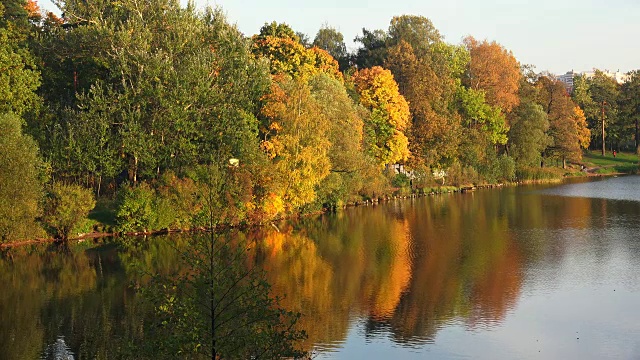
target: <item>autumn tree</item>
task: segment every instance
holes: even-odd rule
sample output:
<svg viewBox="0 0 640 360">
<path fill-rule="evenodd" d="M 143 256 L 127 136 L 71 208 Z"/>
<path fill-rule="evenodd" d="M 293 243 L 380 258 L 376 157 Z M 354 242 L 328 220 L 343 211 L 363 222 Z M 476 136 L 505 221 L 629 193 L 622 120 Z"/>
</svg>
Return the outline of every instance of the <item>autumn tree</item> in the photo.
<svg viewBox="0 0 640 360">
<path fill-rule="evenodd" d="M 338 61 L 341 70 L 346 70 L 349 65 L 348 53 L 346 47 L 343 34 L 336 29 L 325 24 L 318 31 L 313 41 L 313 46 L 317 47 L 329 53 L 332 57 Z"/>
<path fill-rule="evenodd" d="M 402 39 L 399 44 L 389 49 L 385 65 L 393 74 L 395 79 L 398 83 L 400 92 L 408 101 L 411 115 L 411 127 L 407 134 L 409 141 L 409 147 L 414 158 L 418 164 L 429 166 L 437 166 L 442 162 L 446 162 L 457 155 L 457 149 L 460 131 L 458 118 L 448 112 L 447 104 L 442 101 L 447 98 L 447 83 L 443 81 L 433 69 L 429 58 L 416 56 L 411 45 Z"/>
<path fill-rule="evenodd" d="M 469 64 L 467 73 L 464 79 L 464 84 L 474 90 L 481 90 L 485 92 L 487 101 L 490 105 L 498 107 L 505 113 L 509 113 L 519 103 L 518 92 L 518 87 L 521 75 L 519 65 L 512 53 L 494 41 L 492 43 L 485 40 L 481 42 L 471 37 L 466 37 L 464 42 L 468 49 L 471 57 Z"/>
<path fill-rule="evenodd" d="M 321 111 L 317 103 L 311 94 L 311 90 L 305 80 L 298 78 L 292 78 L 283 74 L 275 78 L 270 91 L 266 98 L 262 113 L 266 123 L 263 140 L 261 146 L 273 162 L 274 187 L 272 190 L 274 195 L 284 200 L 286 212 L 295 212 L 301 210 L 304 206 L 316 200 L 316 186 L 329 174 L 330 164 L 328 153 L 331 144 L 328 140 L 329 125 L 327 118 Z"/>
<path fill-rule="evenodd" d="M 563 160 L 563 168 L 566 167 L 566 160 L 576 162 L 581 160 L 585 134 L 589 130 L 585 128 L 584 120 L 576 110 L 576 105 L 569 96 L 563 83 L 558 80 L 543 76 L 538 79 L 536 84 L 537 92 L 537 103 L 542 106 L 547 115 L 549 123 L 549 134 L 552 141 L 546 152 L 547 156 L 554 158 L 559 158 Z"/>
<path fill-rule="evenodd" d="M 286 74 L 293 76 L 302 73 L 305 66 L 312 66 L 313 60 L 301 42 L 299 37 L 287 24 L 281 23 L 273 22 L 263 26 L 258 34 L 252 37 L 252 50 L 253 54 L 259 57 L 268 58 L 272 74 Z"/>
<path fill-rule="evenodd" d="M 391 72 L 378 66 L 372 68 L 357 71 L 352 78 L 361 104 L 372 113 L 365 122 L 365 143 L 370 154 L 376 158 L 380 165 L 406 161 L 410 154 L 408 140 L 404 132 L 410 128 L 410 116 L 409 105 L 405 99 L 399 92 L 398 86 Z"/>
</svg>

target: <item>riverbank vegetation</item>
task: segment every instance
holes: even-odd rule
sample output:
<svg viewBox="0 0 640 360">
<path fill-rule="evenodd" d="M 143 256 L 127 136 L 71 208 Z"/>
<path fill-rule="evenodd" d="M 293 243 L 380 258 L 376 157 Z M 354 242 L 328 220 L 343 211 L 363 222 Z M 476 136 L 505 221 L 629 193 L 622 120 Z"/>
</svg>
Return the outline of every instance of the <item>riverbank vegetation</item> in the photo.
<svg viewBox="0 0 640 360">
<path fill-rule="evenodd" d="M 243 34 L 225 18 L 222 9 L 201 9 L 172 0 L 102 2 L 58 1 L 63 17 L 41 12 L 34 0 L 8 0 L 0 4 L 0 149 L 0 243 L 40 237 L 68 238 L 82 232 L 146 232 L 156 230 L 206 227 L 206 190 L 212 175 L 221 185 L 218 211 L 221 223 L 232 225 L 268 223 L 274 219 L 398 195 L 431 193 L 439 186 L 469 187 L 518 181 L 556 179 L 581 169 L 584 149 L 602 146 L 601 117 L 606 121 L 605 140 L 609 150 L 636 149 L 638 142 L 640 75 L 633 71 L 627 84 L 619 85 L 598 71 L 593 78 L 578 78 L 572 94 L 550 74 L 537 73 L 497 42 L 466 37 L 461 43 L 448 43 L 426 17 L 410 15 L 394 16 L 387 29 L 362 30 L 356 51 L 348 53 L 342 33 L 326 25 L 312 39 L 283 23 L 266 23 L 257 35 Z M 615 171 L 635 171 L 636 167 L 625 163 Z"/>
</svg>

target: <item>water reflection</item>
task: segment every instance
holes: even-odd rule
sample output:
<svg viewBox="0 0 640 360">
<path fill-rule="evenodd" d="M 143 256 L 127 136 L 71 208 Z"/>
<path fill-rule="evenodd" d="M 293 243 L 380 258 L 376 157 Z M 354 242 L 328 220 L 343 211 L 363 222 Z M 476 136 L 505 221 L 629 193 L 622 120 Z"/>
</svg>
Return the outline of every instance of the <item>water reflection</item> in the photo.
<svg viewBox="0 0 640 360">
<path fill-rule="evenodd" d="M 603 357 L 632 358 L 640 354 L 640 316 L 636 310 L 640 297 L 640 281 L 636 274 L 640 264 L 640 201 L 633 200 L 640 177 L 626 177 L 546 188 L 522 187 L 394 202 L 380 206 L 351 209 L 331 215 L 280 225 L 280 232 L 267 228 L 248 234 L 238 234 L 256 243 L 252 261 L 265 266 L 275 294 L 284 295 L 283 306 L 304 313 L 299 325 L 311 335 L 304 347 L 342 358 L 383 357 L 422 358 L 426 354 L 439 358 L 599 358 Z M 150 239 L 108 239 L 65 247 L 49 246 L 16 248 L 0 257 L 0 353 L 3 359 L 52 359 L 58 354 L 75 358 L 135 358 L 135 344 L 145 341 L 141 325 L 150 314 L 129 285 L 144 272 L 172 273 L 177 267 L 179 250 L 189 245 L 189 237 L 181 234 Z M 632 193 L 619 200 L 602 198 L 612 188 Z M 577 337 L 590 340 L 577 343 Z"/>
<path fill-rule="evenodd" d="M 59 336 L 54 343 L 47 346 L 44 352 L 44 356 L 40 360 L 74 360 L 74 356 L 69 347 L 64 340 L 64 336 Z"/>
</svg>

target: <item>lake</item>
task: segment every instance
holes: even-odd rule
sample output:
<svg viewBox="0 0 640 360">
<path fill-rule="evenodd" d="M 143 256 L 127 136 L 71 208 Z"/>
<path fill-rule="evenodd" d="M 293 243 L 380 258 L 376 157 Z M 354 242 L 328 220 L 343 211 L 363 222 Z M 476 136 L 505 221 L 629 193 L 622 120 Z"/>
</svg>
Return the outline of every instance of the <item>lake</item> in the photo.
<svg viewBox="0 0 640 360">
<path fill-rule="evenodd" d="M 299 324 L 310 334 L 304 346 L 320 359 L 394 358 L 399 359 L 604 359 L 640 359 L 640 175 L 604 179 L 576 180 L 560 185 L 510 187 L 395 201 L 373 206 L 353 208 L 315 218 L 278 224 L 279 232 L 270 227 L 242 235 L 256 242 L 254 261 L 265 267 L 275 294 L 285 295 L 281 305 L 304 314 Z M 112 358 L 132 356 L 122 353 L 126 343 L 139 334 L 144 312 L 130 285 L 142 270 L 169 273 L 178 264 L 176 248 L 189 243 L 185 234 L 148 238 L 104 239 L 61 246 L 53 245 L 22 247 L 3 254 L 0 263 L 0 359 Z"/>
</svg>

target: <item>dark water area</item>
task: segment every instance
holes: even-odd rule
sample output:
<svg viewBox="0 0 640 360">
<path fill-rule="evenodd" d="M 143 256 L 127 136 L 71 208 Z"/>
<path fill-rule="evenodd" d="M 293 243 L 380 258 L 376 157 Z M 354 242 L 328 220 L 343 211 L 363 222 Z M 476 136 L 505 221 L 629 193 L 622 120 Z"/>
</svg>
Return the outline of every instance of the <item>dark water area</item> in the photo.
<svg viewBox="0 0 640 360">
<path fill-rule="evenodd" d="M 310 334 L 304 346 L 319 358 L 342 359 L 365 358 L 434 359 L 640 359 L 640 176 L 628 176 L 543 186 L 527 186 L 397 201 L 372 207 L 360 207 L 293 223 L 279 224 L 280 233 L 270 228 L 243 235 L 256 245 L 252 260 L 265 268 L 275 294 L 286 295 L 281 305 L 304 314 L 299 324 Z M 190 243 L 186 235 L 173 235 L 143 239 L 106 239 L 62 246 L 51 245 L 14 249 L 0 257 L 0 359 L 54 359 L 135 358 L 130 345 L 142 336 L 141 325 L 149 311 L 138 301 L 130 285 L 144 272 L 169 273 L 178 266 L 177 249 Z"/>
</svg>

